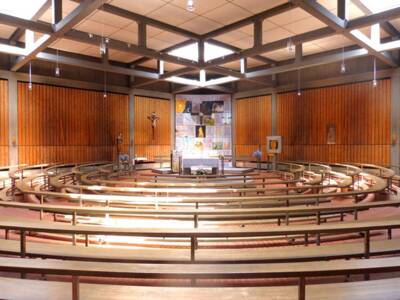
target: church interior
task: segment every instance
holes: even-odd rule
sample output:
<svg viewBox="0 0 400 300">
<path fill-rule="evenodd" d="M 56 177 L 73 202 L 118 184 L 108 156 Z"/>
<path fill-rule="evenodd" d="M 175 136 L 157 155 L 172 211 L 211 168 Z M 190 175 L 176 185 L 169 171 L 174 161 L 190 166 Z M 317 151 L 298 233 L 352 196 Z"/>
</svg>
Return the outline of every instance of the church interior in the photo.
<svg viewBox="0 0 400 300">
<path fill-rule="evenodd" d="M 400 266 L 400 0 L 1 0 L 0 5 L 0 300 L 108 300 L 112 299 L 161 300 L 193 299 L 248 300 L 274 299 L 279 300 L 399 300 Z"/>
</svg>

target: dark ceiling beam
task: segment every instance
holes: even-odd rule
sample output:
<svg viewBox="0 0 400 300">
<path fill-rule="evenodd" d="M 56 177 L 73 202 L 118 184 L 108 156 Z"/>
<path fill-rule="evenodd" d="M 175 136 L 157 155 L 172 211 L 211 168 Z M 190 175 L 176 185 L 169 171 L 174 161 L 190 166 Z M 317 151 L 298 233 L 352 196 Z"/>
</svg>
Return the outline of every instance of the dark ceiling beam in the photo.
<svg viewBox="0 0 400 300">
<path fill-rule="evenodd" d="M 344 58 L 346 60 L 364 56 L 368 55 L 368 51 L 364 49 L 355 49 L 343 53 L 340 51 L 336 53 L 323 55 L 318 56 L 309 58 L 305 57 L 300 61 L 294 61 L 288 64 L 256 71 L 250 72 L 246 74 L 246 78 L 251 78 L 270 75 L 303 69 L 336 62 L 340 61 Z"/>
<path fill-rule="evenodd" d="M 52 0 L 52 24 L 56 24 L 62 20 L 62 0 Z"/>
<path fill-rule="evenodd" d="M 303 43 L 317 39 L 328 37 L 335 34 L 335 30 L 329 27 L 325 27 L 323 28 L 301 34 L 287 38 L 265 44 L 260 47 L 255 48 L 251 48 L 244 50 L 240 53 L 234 53 L 205 63 L 205 68 L 207 68 L 231 62 L 238 60 L 241 58 L 252 57 L 261 53 L 269 52 L 287 47 L 289 39 L 295 44 Z"/>
<path fill-rule="evenodd" d="M 176 64 L 179 64 L 184 66 L 197 68 L 200 66 L 195 62 L 189 60 L 170 55 L 166 53 L 159 52 L 155 50 L 137 46 L 139 45 L 130 44 L 122 41 L 116 40 L 109 38 L 108 47 L 109 49 L 113 49 L 129 53 L 132 53 L 143 56 L 150 57 L 157 60 L 162 60 Z M 93 34 L 91 38 L 89 38 L 88 33 L 76 30 L 73 30 L 65 34 L 64 38 L 70 39 L 94 45 L 99 45 L 101 40 L 101 36 Z"/>
<path fill-rule="evenodd" d="M 224 47 L 235 52 L 240 52 L 244 49 L 239 48 L 229 44 L 213 39 L 209 39 L 207 42 L 211 44 L 218 45 L 216 46 Z M 260 55 L 254 55 L 256 56 L 252 57 L 253 59 L 257 60 L 266 64 L 275 64 L 276 62 L 276 61 Z"/>
<path fill-rule="evenodd" d="M 165 74 L 160 75 L 160 79 L 165 79 L 174 76 L 178 76 L 182 75 L 195 71 L 195 69 L 194 68 L 187 67 L 178 69 L 168 72 L 164 73 Z"/>
<path fill-rule="evenodd" d="M 215 66 L 207 69 L 207 71 L 212 72 L 223 75 L 228 76 L 232 76 L 240 79 L 244 79 L 245 78 L 244 74 L 242 74 L 236 71 L 226 68 L 219 66 Z"/>
<path fill-rule="evenodd" d="M 40 52 L 36 57 L 40 60 L 51 62 L 58 62 L 62 64 L 90 69 L 94 70 L 103 71 L 125 75 L 142 77 L 152 79 L 158 79 L 159 75 L 156 73 L 149 72 L 132 69 L 113 65 L 109 63 L 103 64 L 99 58 L 99 62 L 95 62 L 87 60 L 60 55 L 59 55 L 53 54 L 44 52 Z"/>
<path fill-rule="evenodd" d="M 283 4 L 262 12 L 249 17 L 227 25 L 207 33 L 202 36 L 202 39 L 206 40 L 229 32 L 251 24 L 257 21 L 266 19 L 293 9 L 295 6 L 293 3 L 290 2 Z"/>
<path fill-rule="evenodd" d="M 31 19 L 32 21 L 36 21 L 50 8 L 52 1 L 53 0 L 47 0 L 39 9 L 33 16 Z M 9 39 L 9 43 L 13 44 L 21 38 L 25 32 L 25 29 L 21 28 L 17 28 L 10 36 Z"/>
<path fill-rule="evenodd" d="M 137 22 L 146 24 L 157 28 L 184 36 L 188 38 L 197 40 L 201 39 L 201 36 L 186 30 L 166 23 L 144 16 L 140 15 L 124 9 L 108 4 L 104 4 L 100 9 L 106 12 L 126 18 Z"/>
<path fill-rule="evenodd" d="M 371 54 L 385 63 L 393 67 L 397 67 L 398 64 L 389 52 L 381 52 L 377 50 L 370 44 L 354 36 L 350 31 L 356 29 L 359 27 L 364 27 L 376 23 L 377 15 L 382 16 L 382 14 L 376 14 L 356 19 L 352 22 L 340 19 L 323 6 L 314 0 L 291 0 L 304 10 L 323 22 L 333 29 L 338 33 L 342 34 L 346 37 L 354 42 L 358 45 L 368 50 Z M 385 20 L 396 13 L 400 13 L 400 7 L 399 11 L 391 12 L 386 12 L 386 17 L 378 17 L 378 23 Z M 360 25 L 365 23 L 365 26 Z"/>
<path fill-rule="evenodd" d="M 234 91 L 230 89 L 223 86 L 217 85 L 212 85 L 205 87 L 201 87 L 193 85 L 189 85 L 173 90 L 172 93 L 175 94 L 180 94 L 185 93 L 196 90 L 203 89 L 207 89 L 217 91 L 219 92 L 232 94 Z"/>
<path fill-rule="evenodd" d="M 387 21 L 400 17 L 400 7 L 397 7 L 392 9 L 373 14 L 366 16 L 350 20 L 347 23 L 347 29 L 350 30 L 358 29 L 378 23 L 383 23 L 381 22 Z"/>
<path fill-rule="evenodd" d="M 349 0 L 337 0 L 337 16 L 341 19 L 345 20 L 347 19 L 348 3 Z"/>
<path fill-rule="evenodd" d="M 2 24 L 20 28 L 24 30 L 27 29 L 37 32 L 47 34 L 51 34 L 54 32 L 52 27 L 51 24 L 30 20 L 25 19 L 5 14 L 0 13 L 0 23 Z"/>
<path fill-rule="evenodd" d="M 397 38 L 400 36 L 400 32 L 388 21 L 384 21 L 380 23 L 382 28 L 386 32 L 391 36 L 395 38 Z M 366 14 L 371 14 L 372 12 L 359 0 L 352 0 L 352 1 L 360 10 Z"/>
<path fill-rule="evenodd" d="M 188 45 L 196 42 L 195 40 L 189 39 L 177 44 L 163 49 L 158 52 L 164 53 L 167 53 L 174 50 Z M 138 65 L 142 64 L 153 59 L 154 58 L 148 57 L 142 57 L 140 58 L 135 60 L 129 63 L 131 67 L 134 67 Z"/>
<path fill-rule="evenodd" d="M 89 15 L 100 6 L 104 2 L 101 0 L 86 0 L 77 7 L 67 16 L 58 23 L 54 25 L 54 33 L 50 34 L 49 37 L 38 45 L 35 45 L 31 51 L 26 55 L 17 59 L 16 63 L 12 66 L 11 70 L 15 72 L 31 60 L 35 58 L 35 56 L 61 37 Z"/>
</svg>

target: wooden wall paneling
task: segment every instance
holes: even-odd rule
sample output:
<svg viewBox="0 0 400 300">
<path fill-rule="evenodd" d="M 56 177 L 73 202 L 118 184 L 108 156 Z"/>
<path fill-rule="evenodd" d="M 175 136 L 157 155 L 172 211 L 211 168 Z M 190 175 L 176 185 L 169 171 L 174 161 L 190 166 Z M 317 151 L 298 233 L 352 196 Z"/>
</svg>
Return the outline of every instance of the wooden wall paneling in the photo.
<svg viewBox="0 0 400 300">
<path fill-rule="evenodd" d="M 236 156 L 251 156 L 260 144 L 263 155 L 263 159 L 266 159 L 266 136 L 271 135 L 272 131 L 271 116 L 271 95 L 266 95 L 262 96 L 248 98 L 238 99 L 234 102 L 235 108 L 235 132 L 236 136 L 235 138 L 236 144 L 235 146 Z"/>
<path fill-rule="evenodd" d="M 0 80 L 0 165 L 8 165 L 9 159 L 9 150 L 8 152 L 9 144 L 9 118 L 8 95 L 8 80 Z"/>
<path fill-rule="evenodd" d="M 299 97 L 295 92 L 279 94 L 277 98 L 277 128 L 278 134 L 283 136 L 283 152 L 280 156 L 280 160 L 306 160 L 328 162 L 367 162 L 386 165 L 390 163 L 390 112 L 391 94 L 390 80 L 379 80 L 377 88 L 373 87 L 371 82 L 367 82 L 307 90 Z M 332 123 L 336 125 L 336 145 L 326 145 L 326 135 L 327 125 Z"/>
<path fill-rule="evenodd" d="M 111 153 L 115 146 L 115 139 L 119 131 L 123 133 L 125 143 L 128 143 L 127 133 L 128 129 L 128 96 L 110 93 L 104 98 L 102 92 L 52 86 L 41 84 L 33 84 L 33 91 L 28 91 L 28 83 L 18 82 L 18 101 L 19 135 L 18 139 L 20 163 L 35 164 L 45 162 L 82 162 L 100 160 L 111 160 L 117 158 Z"/>
<path fill-rule="evenodd" d="M 135 96 L 134 112 L 135 116 L 134 121 L 134 133 L 135 155 L 146 157 L 151 160 L 155 158 L 155 156 L 162 156 L 169 155 L 171 150 L 171 107 L 169 99 L 163 99 L 140 96 Z M 154 111 L 159 118 L 154 134 L 154 138 L 153 139 L 151 124 L 147 117 L 151 115 Z"/>
</svg>

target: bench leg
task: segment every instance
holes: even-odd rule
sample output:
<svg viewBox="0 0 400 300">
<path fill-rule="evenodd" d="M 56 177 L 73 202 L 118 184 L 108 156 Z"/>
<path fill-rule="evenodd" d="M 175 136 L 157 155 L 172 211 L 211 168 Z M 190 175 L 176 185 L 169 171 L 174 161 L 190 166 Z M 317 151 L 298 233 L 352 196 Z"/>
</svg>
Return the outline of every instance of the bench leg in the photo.
<svg viewBox="0 0 400 300">
<path fill-rule="evenodd" d="M 300 300 L 305 300 L 305 277 L 300 277 L 299 280 L 298 298 Z"/>
<path fill-rule="evenodd" d="M 196 243 L 196 239 L 195 237 L 191 237 L 191 243 L 190 247 L 191 253 L 191 260 L 192 262 L 195 261 L 195 255 Z"/>
<path fill-rule="evenodd" d="M 72 300 L 79 300 L 79 277 L 77 276 L 72 276 Z"/>
</svg>

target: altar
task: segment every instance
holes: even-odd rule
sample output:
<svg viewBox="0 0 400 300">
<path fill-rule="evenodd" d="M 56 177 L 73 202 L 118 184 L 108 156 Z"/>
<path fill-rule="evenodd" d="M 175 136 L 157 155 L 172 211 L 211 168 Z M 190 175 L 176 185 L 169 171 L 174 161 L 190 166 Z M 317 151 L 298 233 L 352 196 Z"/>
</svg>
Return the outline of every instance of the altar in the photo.
<svg viewBox="0 0 400 300">
<path fill-rule="evenodd" d="M 182 158 L 182 164 L 183 174 L 195 174 L 200 171 L 204 172 L 208 174 L 217 174 L 218 169 L 220 160 L 217 158 Z"/>
</svg>

